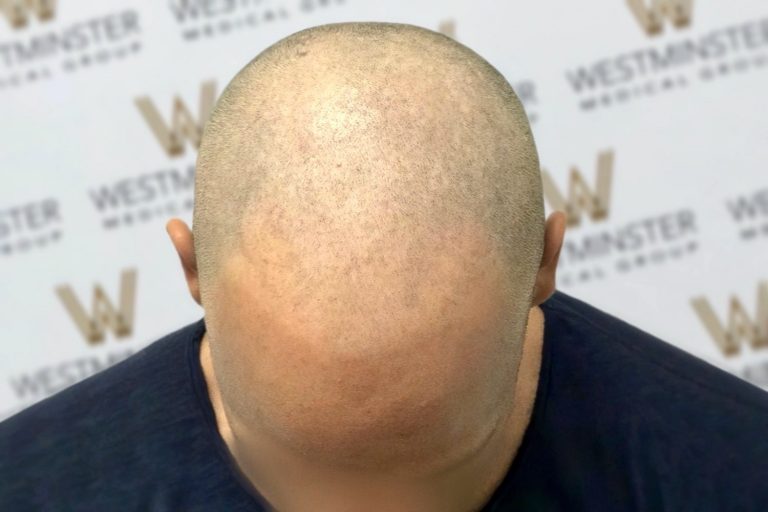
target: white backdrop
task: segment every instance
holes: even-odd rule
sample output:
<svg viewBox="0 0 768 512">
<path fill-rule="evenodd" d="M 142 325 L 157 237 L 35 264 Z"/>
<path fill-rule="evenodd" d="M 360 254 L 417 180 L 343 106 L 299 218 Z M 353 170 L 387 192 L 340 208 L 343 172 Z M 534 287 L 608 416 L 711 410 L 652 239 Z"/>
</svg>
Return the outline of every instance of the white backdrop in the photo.
<svg viewBox="0 0 768 512">
<path fill-rule="evenodd" d="M 277 39 L 308 26 L 337 21 L 395 21 L 444 30 L 488 59 L 515 86 L 529 113 L 546 177 L 582 222 L 569 228 L 561 258 L 558 287 L 759 386 L 768 387 L 768 159 L 765 92 L 768 88 L 768 4 L 760 0 L 723 2 L 670 0 L 652 8 L 651 0 L 637 0 L 635 12 L 625 0 L 554 1 L 428 0 L 288 0 L 38 1 L 0 0 L 0 93 L 0 419 L 128 356 L 163 334 L 201 317 L 201 310 L 189 299 L 177 260 L 163 229 L 166 219 L 176 215 L 190 222 L 195 143 L 179 131 L 180 154 L 169 154 L 136 102 L 154 106 L 159 133 L 182 126 L 201 121 L 200 98 L 204 83 L 217 94 L 246 62 Z M 598 155 L 606 155 L 602 168 L 603 195 L 597 194 Z M 711 313 L 708 323 L 693 305 L 700 298 Z M 547 193 L 547 209 L 561 208 L 554 193 Z M 603 206 L 605 215 L 591 215 L 594 204 Z M 717 329 L 729 347 L 719 345 Z M 582 200 L 596 193 L 597 203 Z"/>
</svg>

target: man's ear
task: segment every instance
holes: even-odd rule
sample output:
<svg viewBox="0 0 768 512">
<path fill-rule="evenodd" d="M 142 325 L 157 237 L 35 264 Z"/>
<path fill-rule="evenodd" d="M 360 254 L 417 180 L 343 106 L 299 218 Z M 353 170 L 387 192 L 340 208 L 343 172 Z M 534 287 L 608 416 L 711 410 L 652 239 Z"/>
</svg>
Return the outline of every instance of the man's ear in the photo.
<svg viewBox="0 0 768 512">
<path fill-rule="evenodd" d="M 179 257 L 190 294 L 197 303 L 201 305 L 197 264 L 194 248 L 193 235 L 186 223 L 179 219 L 175 218 L 169 221 L 166 225 L 166 230 Z"/>
<path fill-rule="evenodd" d="M 548 299 L 554 293 L 556 286 L 556 271 L 560 253 L 563 243 L 566 224 L 566 216 L 564 212 L 560 211 L 554 211 L 548 218 L 545 225 L 544 246 L 540 267 L 536 279 L 534 290 L 534 300 L 532 306 L 537 306 Z"/>
</svg>

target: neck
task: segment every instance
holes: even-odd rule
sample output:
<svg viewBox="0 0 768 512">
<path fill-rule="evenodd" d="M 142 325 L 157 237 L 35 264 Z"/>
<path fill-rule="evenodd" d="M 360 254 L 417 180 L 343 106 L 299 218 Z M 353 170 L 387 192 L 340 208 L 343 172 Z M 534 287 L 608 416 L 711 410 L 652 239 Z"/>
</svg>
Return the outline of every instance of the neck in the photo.
<svg viewBox="0 0 768 512">
<path fill-rule="evenodd" d="M 365 510 L 373 512 L 410 511 L 473 512 L 481 509 L 501 482 L 517 452 L 530 419 L 538 385 L 544 329 L 544 314 L 536 305 L 530 311 L 515 388 L 509 394 L 515 398 L 511 411 L 480 449 L 460 464 L 438 474 L 418 480 L 398 478 L 392 475 L 351 473 L 319 466 L 306 457 L 281 445 L 262 433 L 245 430 L 225 408 L 213 370 L 207 334 L 201 342 L 200 360 L 219 431 L 240 471 L 273 509 L 282 512 L 319 512 Z M 257 461 L 245 453 L 258 453 Z M 247 450 L 240 440 L 248 438 Z"/>
</svg>

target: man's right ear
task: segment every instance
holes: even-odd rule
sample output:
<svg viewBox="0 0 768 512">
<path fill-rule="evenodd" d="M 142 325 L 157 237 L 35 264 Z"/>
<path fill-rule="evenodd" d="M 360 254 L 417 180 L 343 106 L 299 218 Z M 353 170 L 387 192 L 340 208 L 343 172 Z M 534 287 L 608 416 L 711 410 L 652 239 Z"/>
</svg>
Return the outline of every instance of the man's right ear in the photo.
<svg viewBox="0 0 768 512">
<path fill-rule="evenodd" d="M 198 272 L 192 232 L 185 222 L 179 219 L 175 218 L 169 221 L 166 225 L 166 230 L 179 257 L 190 294 L 199 305 L 202 305 L 200 296 Z"/>
</svg>

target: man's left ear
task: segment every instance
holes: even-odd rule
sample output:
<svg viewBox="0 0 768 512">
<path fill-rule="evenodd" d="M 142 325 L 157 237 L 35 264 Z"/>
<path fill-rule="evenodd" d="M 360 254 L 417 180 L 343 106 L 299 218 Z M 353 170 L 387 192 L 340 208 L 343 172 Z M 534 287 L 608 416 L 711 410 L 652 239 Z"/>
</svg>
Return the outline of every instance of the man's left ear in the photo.
<svg viewBox="0 0 768 512">
<path fill-rule="evenodd" d="M 564 212 L 560 211 L 556 211 L 551 213 L 545 223 L 544 244 L 544 249 L 534 288 L 534 305 L 537 306 L 545 301 L 553 294 L 556 289 L 556 273 L 561 249 L 563 244 L 566 227 L 566 216 Z"/>
<path fill-rule="evenodd" d="M 193 235 L 186 223 L 179 219 L 175 218 L 169 221 L 166 225 L 166 230 L 179 257 L 182 266 L 189 291 L 193 299 L 201 306 L 197 265 L 194 247 Z"/>
</svg>

